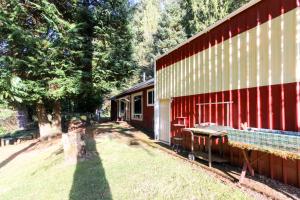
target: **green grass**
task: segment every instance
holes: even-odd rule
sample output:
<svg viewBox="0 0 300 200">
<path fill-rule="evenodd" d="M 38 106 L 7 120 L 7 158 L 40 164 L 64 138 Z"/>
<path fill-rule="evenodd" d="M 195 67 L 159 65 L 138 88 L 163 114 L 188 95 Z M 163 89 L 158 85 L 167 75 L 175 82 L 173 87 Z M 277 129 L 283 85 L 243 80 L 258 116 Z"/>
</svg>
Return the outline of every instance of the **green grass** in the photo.
<svg viewBox="0 0 300 200">
<path fill-rule="evenodd" d="M 118 200 L 135 199 L 181 199 L 250 199 L 243 192 L 238 189 L 225 185 L 220 181 L 206 174 L 205 171 L 194 167 L 159 150 L 141 145 L 129 145 L 125 142 L 121 142 L 115 139 L 106 137 L 96 141 L 96 146 L 100 156 L 95 156 L 94 159 L 82 162 L 76 165 L 68 165 L 63 162 L 63 154 L 59 151 L 59 147 L 42 150 L 35 152 L 21 154 L 16 158 L 1 168 L 0 169 L 0 200 L 12 199 L 16 200 L 18 199 L 27 200 L 35 199 L 44 200 L 73 199 L 77 200 L 84 199 L 114 199 Z M 0 158 L 1 163 L 4 158 Z"/>
</svg>

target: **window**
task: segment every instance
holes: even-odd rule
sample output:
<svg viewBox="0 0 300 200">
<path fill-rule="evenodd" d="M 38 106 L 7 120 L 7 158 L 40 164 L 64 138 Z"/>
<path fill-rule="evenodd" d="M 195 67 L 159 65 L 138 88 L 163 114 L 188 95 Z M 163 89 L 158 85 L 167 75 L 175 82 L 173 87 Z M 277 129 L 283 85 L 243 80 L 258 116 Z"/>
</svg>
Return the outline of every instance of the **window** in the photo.
<svg viewBox="0 0 300 200">
<path fill-rule="evenodd" d="M 120 114 L 122 114 L 122 116 L 125 112 L 125 102 L 121 100 L 120 103 Z"/>
<path fill-rule="evenodd" d="M 154 90 L 152 89 L 148 90 L 147 91 L 147 106 L 153 106 L 154 104 Z"/>
<path fill-rule="evenodd" d="M 136 120 L 142 120 L 143 114 L 143 108 L 142 110 L 143 105 L 142 100 L 143 100 L 142 93 L 137 93 L 132 96 L 132 118 Z"/>
</svg>

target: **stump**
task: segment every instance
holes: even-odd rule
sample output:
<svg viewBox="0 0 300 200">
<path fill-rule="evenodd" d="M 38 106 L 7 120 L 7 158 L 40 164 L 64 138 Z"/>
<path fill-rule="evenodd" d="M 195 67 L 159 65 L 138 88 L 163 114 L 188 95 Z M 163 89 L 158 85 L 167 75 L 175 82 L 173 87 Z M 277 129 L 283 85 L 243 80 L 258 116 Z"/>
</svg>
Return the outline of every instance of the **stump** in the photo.
<svg viewBox="0 0 300 200">
<path fill-rule="evenodd" d="M 84 142 L 85 135 L 85 131 L 84 124 L 79 121 L 75 121 L 70 123 L 69 129 L 68 133 L 66 133 L 62 134 L 62 141 L 64 152 L 64 157 L 66 162 L 71 163 L 75 163 L 80 160 L 84 159 L 86 153 L 85 146 L 85 140 Z"/>
</svg>

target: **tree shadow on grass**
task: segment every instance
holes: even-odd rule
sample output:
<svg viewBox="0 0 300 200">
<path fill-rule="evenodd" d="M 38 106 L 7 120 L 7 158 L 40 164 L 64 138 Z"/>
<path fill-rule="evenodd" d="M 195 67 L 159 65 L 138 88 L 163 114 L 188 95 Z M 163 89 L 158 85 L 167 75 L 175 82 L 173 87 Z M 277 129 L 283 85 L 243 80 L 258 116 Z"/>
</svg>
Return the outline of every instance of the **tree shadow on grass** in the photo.
<svg viewBox="0 0 300 200">
<path fill-rule="evenodd" d="M 86 141 L 86 148 L 89 156 L 86 160 L 77 162 L 76 167 L 73 178 L 73 182 L 71 190 L 70 189 L 69 199 L 74 200 L 101 200 L 99 199 L 111 200 L 112 197 L 109 184 L 106 178 L 105 171 L 102 164 L 99 154 L 96 148 L 96 143 L 93 136 L 87 136 Z"/>
<path fill-rule="evenodd" d="M 6 165 L 11 161 L 15 159 L 16 157 L 25 152 L 36 145 L 39 141 L 35 141 L 37 142 L 34 142 L 30 144 L 24 148 L 16 152 L 0 163 L 0 168 L 4 167 Z"/>
</svg>

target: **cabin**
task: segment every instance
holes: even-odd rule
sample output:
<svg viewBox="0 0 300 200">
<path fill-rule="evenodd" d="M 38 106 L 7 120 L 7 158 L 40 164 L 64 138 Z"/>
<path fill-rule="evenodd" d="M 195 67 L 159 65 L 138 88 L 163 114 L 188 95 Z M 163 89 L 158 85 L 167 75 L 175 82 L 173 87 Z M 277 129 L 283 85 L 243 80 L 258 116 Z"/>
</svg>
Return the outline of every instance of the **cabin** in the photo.
<svg viewBox="0 0 300 200">
<path fill-rule="evenodd" d="M 166 53 L 155 59 L 155 139 L 170 145 L 174 143 L 173 139 L 179 135 L 184 138 L 184 148 L 190 148 L 191 140 L 182 129 L 192 127 L 198 124 L 215 124 L 241 130 L 243 124 L 257 129 L 278 130 L 280 134 L 285 131 L 300 132 L 300 13 L 300 0 L 253 0 L 233 13 Z M 300 188 L 300 163 L 299 159 L 284 158 L 267 152 L 253 151 L 250 160 L 256 173 L 296 186 Z M 228 145 L 228 140 L 224 138 L 218 141 L 213 141 L 213 152 L 217 151 L 219 145 L 224 144 L 224 156 L 233 165 L 242 166 L 243 160 L 242 149 Z M 194 148 L 201 148 L 206 143 L 201 139 L 193 139 Z"/>
<path fill-rule="evenodd" d="M 152 138 L 154 138 L 154 79 L 151 79 L 138 84 L 137 84 L 130 88 L 115 96 L 111 100 L 111 121 L 126 121 L 135 127 L 139 128 L 145 131 Z"/>
</svg>

